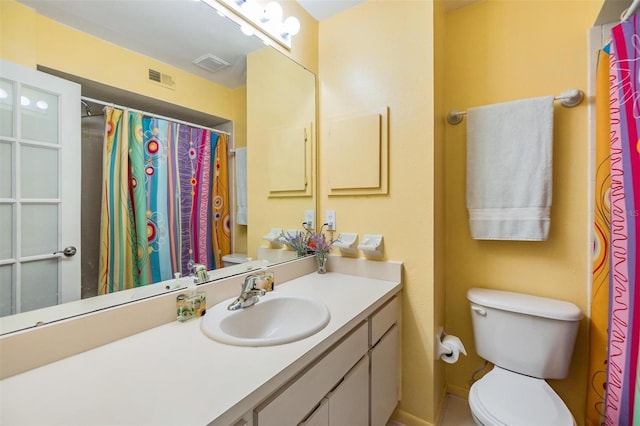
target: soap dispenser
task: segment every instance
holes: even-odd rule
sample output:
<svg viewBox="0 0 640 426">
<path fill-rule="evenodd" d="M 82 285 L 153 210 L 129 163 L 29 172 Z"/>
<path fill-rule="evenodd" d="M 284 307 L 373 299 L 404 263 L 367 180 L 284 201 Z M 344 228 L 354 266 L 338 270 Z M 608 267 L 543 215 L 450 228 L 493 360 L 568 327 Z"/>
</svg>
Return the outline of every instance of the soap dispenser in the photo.
<svg viewBox="0 0 640 426">
<path fill-rule="evenodd" d="M 206 314 L 206 292 L 202 288 L 198 289 L 194 282 L 194 284 L 191 295 L 192 302 L 191 302 L 193 309 L 195 317 L 200 317 Z"/>
<path fill-rule="evenodd" d="M 192 294 L 195 294 L 195 288 L 196 286 L 194 281 L 190 280 L 190 281 L 185 292 L 180 293 L 176 298 L 177 310 L 177 320 L 180 322 L 184 322 L 194 317 L 195 313 L 193 304 L 193 300 Z"/>
<path fill-rule="evenodd" d="M 177 305 L 177 320 L 180 322 L 184 322 L 192 318 L 203 316 L 206 312 L 206 292 L 203 290 L 198 290 L 195 280 L 190 280 L 188 285 L 186 291 L 178 295 L 176 299 Z"/>
</svg>

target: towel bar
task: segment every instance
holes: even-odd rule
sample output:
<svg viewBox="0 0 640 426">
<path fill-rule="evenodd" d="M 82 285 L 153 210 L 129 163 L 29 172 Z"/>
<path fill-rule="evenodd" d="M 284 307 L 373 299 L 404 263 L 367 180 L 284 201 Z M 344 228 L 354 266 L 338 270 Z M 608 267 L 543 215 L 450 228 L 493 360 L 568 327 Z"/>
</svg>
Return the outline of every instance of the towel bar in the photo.
<svg viewBox="0 0 640 426">
<path fill-rule="evenodd" d="M 560 100 L 562 106 L 570 108 L 579 105 L 582 101 L 584 97 L 584 93 L 578 89 L 571 89 L 564 92 L 560 95 L 554 97 L 554 100 Z M 453 125 L 458 124 L 462 121 L 463 117 L 466 113 L 466 111 L 453 110 L 448 114 L 447 118 L 447 122 Z"/>
</svg>

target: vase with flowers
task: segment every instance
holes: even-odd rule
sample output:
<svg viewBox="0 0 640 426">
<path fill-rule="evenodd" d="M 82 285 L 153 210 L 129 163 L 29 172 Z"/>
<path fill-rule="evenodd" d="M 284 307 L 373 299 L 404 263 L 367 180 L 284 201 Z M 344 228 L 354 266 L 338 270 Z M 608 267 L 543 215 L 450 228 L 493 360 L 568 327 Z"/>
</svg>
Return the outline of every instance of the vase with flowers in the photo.
<svg viewBox="0 0 640 426">
<path fill-rule="evenodd" d="M 294 251 L 295 251 L 297 258 L 307 255 L 309 248 L 309 242 L 312 235 L 310 231 L 305 228 L 305 231 L 294 231 L 293 233 L 289 232 L 282 232 L 280 238 L 281 242 Z"/>
<path fill-rule="evenodd" d="M 321 227 L 321 229 L 319 233 L 312 232 L 309 241 L 309 247 L 312 252 L 315 253 L 318 266 L 318 273 L 322 274 L 326 273 L 326 263 L 333 244 L 337 241 L 332 238 L 327 239 L 323 231 L 326 224 Z"/>
</svg>

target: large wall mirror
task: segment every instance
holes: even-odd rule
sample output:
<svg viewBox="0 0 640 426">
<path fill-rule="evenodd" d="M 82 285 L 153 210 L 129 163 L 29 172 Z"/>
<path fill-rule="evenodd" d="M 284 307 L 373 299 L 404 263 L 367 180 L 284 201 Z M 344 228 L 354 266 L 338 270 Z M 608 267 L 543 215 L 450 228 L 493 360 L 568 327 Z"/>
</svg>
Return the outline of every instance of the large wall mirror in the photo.
<svg viewBox="0 0 640 426">
<path fill-rule="evenodd" d="M 16 25 L 2 29 L 1 39 L 19 50 L 5 50 L 2 59 L 34 66 L 41 72 L 78 83 L 82 89 L 82 102 L 78 101 L 77 112 L 82 127 L 83 179 L 92 173 L 91 161 L 101 162 L 101 150 L 95 143 L 102 143 L 103 103 L 127 107 L 227 132 L 230 146 L 235 149 L 247 148 L 247 225 L 238 225 L 235 216 L 231 220 L 232 250 L 263 264 L 277 262 L 290 257 L 278 255 L 260 259 L 258 246 L 268 244 L 261 239 L 271 228 L 300 229 L 306 211 L 316 211 L 316 76 L 286 55 L 257 38 L 245 35 L 236 23 L 219 14 L 205 2 L 186 0 L 155 2 L 95 0 L 90 2 L 18 0 L 3 2 L 3 13 Z M 100 220 L 95 214 L 96 194 L 88 177 L 82 190 L 83 227 L 90 230 L 77 245 L 83 260 L 82 299 L 21 313 L 3 312 L 0 328 L 2 334 L 154 295 L 167 291 L 166 286 L 148 286 L 97 296 L 91 289 L 97 287 L 95 241 Z M 216 269 L 214 277 L 220 278 L 246 271 L 245 265 Z M 2 290 L 6 292 L 14 274 L 1 272 Z M 234 157 L 229 155 L 231 183 L 235 187 Z M 161 72 L 160 81 L 151 81 L 151 69 Z M 299 137 L 305 144 L 298 148 L 292 141 Z M 0 261 L 0 272 L 12 270 Z M 294 166 L 290 180 L 286 175 L 289 165 Z M 4 226 L 2 239 L 11 232 Z"/>
</svg>

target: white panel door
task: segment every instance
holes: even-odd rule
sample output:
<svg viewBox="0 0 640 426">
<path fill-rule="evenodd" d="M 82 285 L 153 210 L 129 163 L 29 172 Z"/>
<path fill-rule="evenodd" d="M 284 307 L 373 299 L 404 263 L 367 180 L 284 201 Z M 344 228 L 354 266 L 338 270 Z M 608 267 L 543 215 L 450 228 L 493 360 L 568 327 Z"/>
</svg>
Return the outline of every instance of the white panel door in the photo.
<svg viewBox="0 0 640 426">
<path fill-rule="evenodd" d="M 0 59 L 0 312 L 2 316 L 28 311 L 79 299 L 80 293 L 80 85 Z"/>
</svg>

